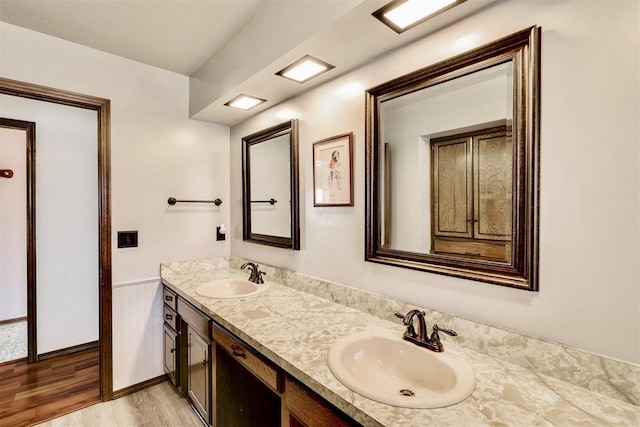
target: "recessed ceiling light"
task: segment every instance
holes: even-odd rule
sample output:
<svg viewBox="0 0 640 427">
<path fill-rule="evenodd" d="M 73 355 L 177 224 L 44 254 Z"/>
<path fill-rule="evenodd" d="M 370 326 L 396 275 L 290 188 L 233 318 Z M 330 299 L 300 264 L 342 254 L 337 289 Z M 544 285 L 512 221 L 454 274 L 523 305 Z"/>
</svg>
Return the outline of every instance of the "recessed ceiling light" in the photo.
<svg viewBox="0 0 640 427">
<path fill-rule="evenodd" d="M 248 110 L 266 101 L 266 100 L 250 96 L 243 94 L 241 94 L 223 105 L 244 110 Z"/>
<path fill-rule="evenodd" d="M 276 74 L 300 83 L 304 82 L 335 67 L 334 66 L 309 55 L 307 55 L 278 72 Z"/>
<path fill-rule="evenodd" d="M 467 0 L 395 0 L 390 3 L 375 11 L 372 15 L 378 19 L 398 33 L 401 33 L 453 7 L 466 1 Z"/>
</svg>

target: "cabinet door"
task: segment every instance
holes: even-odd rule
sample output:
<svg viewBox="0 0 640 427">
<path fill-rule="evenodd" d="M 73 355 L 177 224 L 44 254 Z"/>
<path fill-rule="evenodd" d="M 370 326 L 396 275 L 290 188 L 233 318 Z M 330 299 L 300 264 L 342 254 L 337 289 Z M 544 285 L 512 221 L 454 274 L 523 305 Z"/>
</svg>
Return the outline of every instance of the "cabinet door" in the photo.
<svg viewBox="0 0 640 427">
<path fill-rule="evenodd" d="M 209 424 L 211 423 L 210 415 L 211 403 L 211 384 L 210 380 L 211 376 L 211 360 L 210 343 L 202 338 L 189 327 L 187 327 L 188 341 L 188 349 L 187 354 L 188 364 L 187 369 L 188 383 L 188 396 L 193 404 L 205 421 Z"/>
<path fill-rule="evenodd" d="M 164 343 L 164 370 L 173 384 L 177 386 L 178 384 L 178 375 L 179 370 L 177 370 L 178 364 L 178 357 L 179 353 L 178 346 L 178 337 L 177 333 L 165 324 L 164 327 L 163 339 Z"/>
<path fill-rule="evenodd" d="M 432 210 L 433 235 L 438 236 L 463 237 L 472 238 L 472 158 L 470 154 L 471 147 L 470 138 L 460 138 L 453 140 L 433 143 Z"/>
<path fill-rule="evenodd" d="M 512 178 L 513 148 L 511 136 L 505 131 L 501 131 L 473 137 L 474 162 L 474 238 L 481 239 L 507 241 L 511 241 L 512 223 Z"/>
</svg>

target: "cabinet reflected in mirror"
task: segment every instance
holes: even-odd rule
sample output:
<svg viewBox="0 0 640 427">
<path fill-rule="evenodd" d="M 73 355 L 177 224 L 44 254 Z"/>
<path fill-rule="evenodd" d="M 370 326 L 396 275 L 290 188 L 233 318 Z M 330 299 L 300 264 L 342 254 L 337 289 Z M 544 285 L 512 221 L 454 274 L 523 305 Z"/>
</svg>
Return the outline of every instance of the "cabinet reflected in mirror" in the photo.
<svg viewBox="0 0 640 427">
<path fill-rule="evenodd" d="M 243 240 L 261 244 L 298 250 L 300 246 L 299 239 L 298 166 L 298 147 L 297 120 L 292 120 L 242 138 L 243 180 Z"/>
<path fill-rule="evenodd" d="M 533 290 L 537 290 L 537 273 L 538 77 L 539 73 L 538 52 L 539 29 L 533 27 L 462 55 L 380 85 L 368 91 L 366 108 L 367 124 L 366 135 L 367 189 L 366 260 Z"/>
<path fill-rule="evenodd" d="M 448 137 L 432 139 L 431 144 L 432 159 L 431 164 L 431 253 L 453 254 L 474 259 L 492 260 L 498 262 L 509 262 L 511 257 L 512 203 L 512 155 L 511 128 L 506 126 L 480 130 L 474 133 L 458 134 Z"/>
</svg>

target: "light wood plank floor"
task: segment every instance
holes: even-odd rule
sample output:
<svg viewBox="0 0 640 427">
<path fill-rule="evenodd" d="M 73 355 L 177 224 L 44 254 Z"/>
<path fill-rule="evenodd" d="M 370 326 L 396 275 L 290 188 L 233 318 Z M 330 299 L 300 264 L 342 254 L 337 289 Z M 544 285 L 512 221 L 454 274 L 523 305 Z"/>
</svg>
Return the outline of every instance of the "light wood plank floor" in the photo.
<svg viewBox="0 0 640 427">
<path fill-rule="evenodd" d="M 40 427 L 100 427 L 169 426 L 202 427 L 202 423 L 189 404 L 172 386 L 170 382 L 166 381 L 160 384 L 115 400 L 99 403 L 38 425 Z"/>
</svg>

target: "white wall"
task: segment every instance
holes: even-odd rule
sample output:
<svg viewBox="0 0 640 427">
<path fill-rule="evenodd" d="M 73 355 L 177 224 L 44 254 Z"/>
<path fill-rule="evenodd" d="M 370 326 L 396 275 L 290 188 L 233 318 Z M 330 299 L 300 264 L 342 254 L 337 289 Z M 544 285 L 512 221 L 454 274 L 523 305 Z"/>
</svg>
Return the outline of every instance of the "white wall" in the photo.
<svg viewBox="0 0 640 427">
<path fill-rule="evenodd" d="M 27 232 L 26 209 L 27 202 L 26 191 L 27 176 L 26 159 L 26 131 L 0 127 L 0 168 L 12 170 L 14 174 L 12 178 L 0 178 L 0 321 L 19 318 L 27 316 Z"/>
<path fill-rule="evenodd" d="M 404 48 L 399 49 L 370 64 L 231 128 L 231 181 L 232 255 L 280 266 L 475 320 L 635 363 L 640 363 L 640 190 L 640 160 L 639 13 L 637 0 L 606 2 L 593 0 L 541 1 L 512 0 L 500 2 Z M 455 278 L 364 262 L 364 89 L 533 25 L 542 26 L 540 244 L 540 292 L 534 293 Z M 287 116 L 300 118 L 301 250 L 297 252 L 242 242 L 240 137 L 282 121 Z M 311 145 L 314 141 L 353 130 L 355 138 L 355 206 L 351 208 L 313 208 Z"/>
<path fill-rule="evenodd" d="M 143 364 L 148 378 L 162 374 L 162 356 L 161 341 L 146 345 L 143 341 L 132 339 L 148 333 L 162 337 L 161 323 L 154 317 L 153 310 L 138 310 L 135 317 L 127 316 L 117 317 L 117 313 L 130 312 L 133 308 L 116 306 L 132 300 L 131 295 L 141 294 L 140 306 L 152 307 L 159 293 L 147 290 L 149 280 L 159 277 L 159 262 L 166 261 L 228 255 L 230 242 L 216 242 L 215 225 L 229 220 L 229 129 L 224 126 L 188 120 L 188 78 L 183 76 L 0 22 L 0 76 L 111 99 L 112 242 L 113 248 L 114 317 L 113 322 L 114 344 L 114 385 L 116 390 L 146 379 L 133 374 Z M 117 230 L 139 230 L 139 248 L 116 249 Z M 166 201 L 170 195 L 180 199 L 223 199 L 223 205 L 177 205 L 169 208 Z M 144 292 L 137 292 L 139 286 L 145 286 Z M 141 359 L 133 354 L 145 354 Z"/>
</svg>

